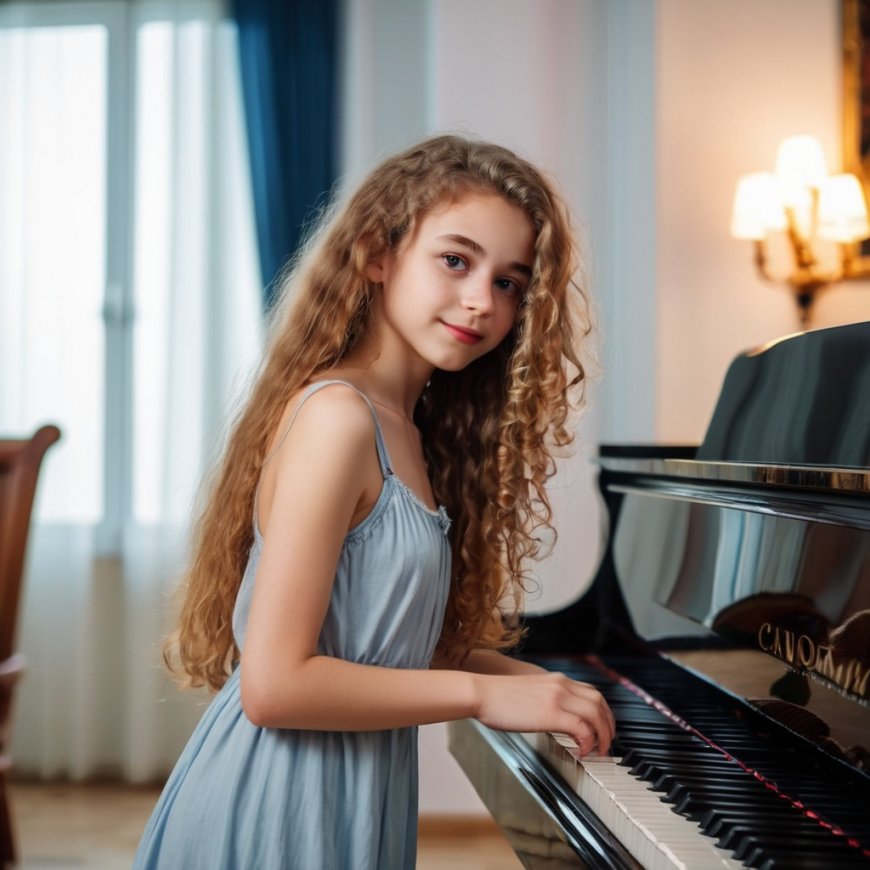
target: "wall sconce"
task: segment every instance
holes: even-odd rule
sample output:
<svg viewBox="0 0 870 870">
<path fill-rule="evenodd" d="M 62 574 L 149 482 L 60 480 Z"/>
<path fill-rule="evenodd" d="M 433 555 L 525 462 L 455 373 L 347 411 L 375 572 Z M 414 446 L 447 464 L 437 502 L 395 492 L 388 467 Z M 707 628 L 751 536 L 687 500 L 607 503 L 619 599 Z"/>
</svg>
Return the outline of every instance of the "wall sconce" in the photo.
<svg viewBox="0 0 870 870">
<path fill-rule="evenodd" d="M 854 244 L 870 236 L 867 209 L 860 180 L 852 174 L 828 175 L 820 142 L 809 136 L 797 136 L 784 140 L 778 151 L 774 173 L 761 172 L 740 177 L 736 190 L 731 225 L 731 236 L 754 241 L 754 263 L 764 281 L 783 281 L 792 288 L 799 308 L 801 327 L 807 327 L 812 303 L 817 293 L 834 283 L 844 280 L 870 277 L 867 270 L 857 268 L 854 259 Z M 777 279 L 769 273 L 766 243 L 769 234 L 785 232 L 793 258 L 793 267 L 790 275 Z M 839 264 L 831 269 L 821 268 L 814 246 L 818 239 L 839 243 Z"/>
</svg>

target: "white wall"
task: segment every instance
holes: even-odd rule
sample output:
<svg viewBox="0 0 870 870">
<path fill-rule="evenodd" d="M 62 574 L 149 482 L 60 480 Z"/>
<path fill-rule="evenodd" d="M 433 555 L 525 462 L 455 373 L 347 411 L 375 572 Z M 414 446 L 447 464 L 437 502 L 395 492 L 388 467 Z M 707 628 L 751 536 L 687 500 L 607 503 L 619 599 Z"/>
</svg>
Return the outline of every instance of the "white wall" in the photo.
<svg viewBox="0 0 870 870">
<path fill-rule="evenodd" d="M 376 159 L 436 130 L 461 130 L 511 146 L 556 175 L 586 239 L 589 285 L 598 309 L 601 372 L 580 431 L 579 453 L 563 467 L 552 488 L 561 535 L 553 557 L 540 566 L 542 592 L 530 609 L 549 610 L 577 596 L 593 573 L 598 557 L 599 518 L 589 457 L 598 441 L 698 441 L 703 435 L 727 365 L 739 351 L 797 329 L 795 308 L 787 292 L 761 284 L 752 272 L 750 247 L 727 236 L 733 187 L 739 174 L 771 167 L 778 142 L 792 133 L 811 132 L 823 141 L 831 168 L 839 167 L 839 0 L 478 0 L 345 0 L 348 6 L 344 79 L 347 97 L 343 150 L 347 183 L 360 178 Z M 459 768 L 445 750 L 443 726 L 421 728 L 421 812 L 484 812 Z M 818 304 L 817 326 L 870 318 L 870 294 L 864 285 L 832 290 Z"/>
</svg>

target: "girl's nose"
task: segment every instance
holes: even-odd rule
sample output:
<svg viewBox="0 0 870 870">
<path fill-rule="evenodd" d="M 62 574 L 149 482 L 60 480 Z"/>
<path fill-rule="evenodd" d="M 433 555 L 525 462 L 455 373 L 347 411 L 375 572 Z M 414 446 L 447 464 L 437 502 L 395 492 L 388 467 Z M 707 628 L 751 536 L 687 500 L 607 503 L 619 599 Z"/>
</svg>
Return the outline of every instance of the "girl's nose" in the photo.
<svg viewBox="0 0 870 870">
<path fill-rule="evenodd" d="M 492 284 L 488 277 L 476 276 L 474 280 L 463 281 L 462 305 L 468 310 L 472 310 L 482 315 L 491 313 L 493 309 L 493 289 Z"/>
</svg>

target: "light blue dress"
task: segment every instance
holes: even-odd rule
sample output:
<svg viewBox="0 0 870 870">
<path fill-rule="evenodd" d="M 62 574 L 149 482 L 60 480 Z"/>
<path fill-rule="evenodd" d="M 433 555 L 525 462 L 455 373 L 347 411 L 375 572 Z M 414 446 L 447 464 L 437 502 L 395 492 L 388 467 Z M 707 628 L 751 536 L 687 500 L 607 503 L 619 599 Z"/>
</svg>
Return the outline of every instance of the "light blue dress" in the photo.
<svg viewBox="0 0 870 870">
<path fill-rule="evenodd" d="M 240 703 L 239 672 L 237 666 L 202 717 L 173 771 L 147 825 L 133 867 L 172 870 L 400 870 L 416 866 L 417 790 L 417 728 L 362 732 L 323 732 L 255 727 L 246 717 Z M 343 544 L 328 610 L 317 647 L 320 653 L 354 662 L 396 668 L 427 669 L 440 633 L 450 579 L 449 521 L 443 508 L 432 512 L 393 473 L 375 409 L 366 398 L 375 421 L 376 446 L 385 482 L 372 512 L 348 533 Z M 237 645 L 242 649 L 253 584 L 263 542 L 254 518 L 254 541 L 235 605 L 233 627 Z M 298 407 L 314 392 L 335 381 L 322 381 L 309 386 Z"/>
</svg>

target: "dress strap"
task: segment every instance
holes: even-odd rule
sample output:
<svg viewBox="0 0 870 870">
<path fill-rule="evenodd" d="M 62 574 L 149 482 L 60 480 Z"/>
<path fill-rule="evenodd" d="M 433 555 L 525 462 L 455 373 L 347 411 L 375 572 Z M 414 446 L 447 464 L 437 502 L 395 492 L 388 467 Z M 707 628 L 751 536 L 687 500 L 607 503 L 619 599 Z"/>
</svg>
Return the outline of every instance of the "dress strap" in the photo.
<svg viewBox="0 0 870 870">
<path fill-rule="evenodd" d="M 263 467 L 277 454 L 284 442 L 297 415 L 309 397 L 324 387 L 335 384 L 341 384 L 351 388 L 361 396 L 368 406 L 371 412 L 375 427 L 376 446 L 382 473 L 386 477 L 393 474 L 392 465 L 383 435 L 377 413 L 371 401 L 364 393 L 351 383 L 338 379 L 333 379 L 314 382 L 306 387 L 284 430 L 272 451 L 268 454 L 263 463 Z"/>
</svg>

